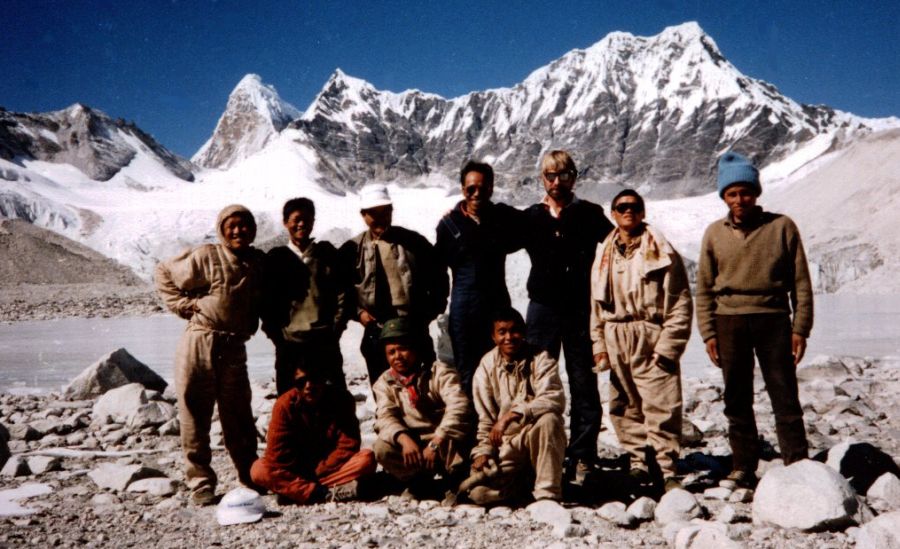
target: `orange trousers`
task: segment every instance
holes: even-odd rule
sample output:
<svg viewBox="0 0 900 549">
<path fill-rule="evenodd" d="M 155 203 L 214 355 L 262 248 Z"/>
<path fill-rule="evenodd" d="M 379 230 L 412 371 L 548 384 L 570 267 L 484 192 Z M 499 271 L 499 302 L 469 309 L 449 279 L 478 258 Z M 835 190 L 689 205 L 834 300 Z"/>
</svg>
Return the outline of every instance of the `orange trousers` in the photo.
<svg viewBox="0 0 900 549">
<path fill-rule="evenodd" d="M 274 466 L 264 458 L 256 460 L 249 471 L 253 482 L 277 494 L 281 495 L 301 504 L 308 503 L 318 485 L 329 487 L 345 484 L 375 472 L 377 464 L 373 452 L 368 449 L 362 449 L 351 457 L 335 470 L 318 478 L 305 478 L 286 468 Z"/>
</svg>

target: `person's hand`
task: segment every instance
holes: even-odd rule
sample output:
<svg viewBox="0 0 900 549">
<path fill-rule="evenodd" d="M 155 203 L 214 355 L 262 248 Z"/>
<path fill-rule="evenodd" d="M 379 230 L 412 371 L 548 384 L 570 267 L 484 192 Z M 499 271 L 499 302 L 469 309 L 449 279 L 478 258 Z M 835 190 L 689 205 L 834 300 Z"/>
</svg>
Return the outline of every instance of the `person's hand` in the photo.
<svg viewBox="0 0 900 549">
<path fill-rule="evenodd" d="M 500 417 L 491 430 L 490 435 L 490 441 L 494 446 L 499 448 L 502 443 L 502 437 L 510 423 L 520 418 L 520 414 L 510 411 Z"/>
<path fill-rule="evenodd" d="M 429 470 L 434 470 L 439 454 L 438 450 L 432 448 L 432 446 L 440 446 L 443 440 L 438 437 L 434 437 L 422 452 L 424 467 Z"/>
<path fill-rule="evenodd" d="M 593 369 L 597 374 L 610 369 L 609 356 L 607 352 L 602 352 L 593 355 L 593 359 L 595 366 Z"/>
<path fill-rule="evenodd" d="M 718 349 L 717 338 L 713 337 L 706 341 L 706 351 L 709 357 L 713 364 L 717 367 L 721 367 L 719 363 L 719 354 Z"/>
<path fill-rule="evenodd" d="M 806 338 L 799 334 L 793 333 L 792 336 L 792 354 L 794 358 L 794 365 L 797 366 L 800 362 L 805 354 L 807 343 Z"/>
<path fill-rule="evenodd" d="M 402 452 L 403 462 L 406 467 L 418 469 L 422 467 L 423 461 L 423 455 L 418 445 L 414 439 L 403 432 L 397 439 L 401 446 Z"/>
<path fill-rule="evenodd" d="M 488 465 L 491 460 L 491 457 L 487 455 L 479 455 L 474 458 L 471 466 L 472 470 L 477 471 L 481 471 Z"/>
<path fill-rule="evenodd" d="M 373 322 L 377 322 L 376 318 L 367 311 L 366 310 L 362 310 L 359 315 L 359 321 L 365 328 L 369 324 Z"/>
</svg>

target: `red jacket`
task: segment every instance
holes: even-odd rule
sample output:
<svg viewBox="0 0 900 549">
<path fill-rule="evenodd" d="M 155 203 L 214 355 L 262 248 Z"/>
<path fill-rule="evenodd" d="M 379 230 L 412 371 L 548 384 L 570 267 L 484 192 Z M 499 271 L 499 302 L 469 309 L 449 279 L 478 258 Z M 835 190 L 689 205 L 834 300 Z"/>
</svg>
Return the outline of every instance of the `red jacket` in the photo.
<svg viewBox="0 0 900 549">
<path fill-rule="evenodd" d="M 328 386 L 315 407 L 301 401 L 301 393 L 295 387 L 279 397 L 273 409 L 267 435 L 267 445 L 264 458 L 272 466 L 289 470 L 305 477 L 328 475 L 360 450 L 360 428 L 355 412 L 355 401 L 349 392 Z"/>
</svg>

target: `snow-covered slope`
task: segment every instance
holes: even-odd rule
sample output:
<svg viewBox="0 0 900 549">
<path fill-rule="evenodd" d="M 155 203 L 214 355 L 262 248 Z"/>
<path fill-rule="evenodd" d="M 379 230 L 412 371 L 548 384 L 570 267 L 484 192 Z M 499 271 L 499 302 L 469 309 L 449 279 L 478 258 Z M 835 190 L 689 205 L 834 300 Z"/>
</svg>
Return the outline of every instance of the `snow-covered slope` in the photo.
<svg viewBox="0 0 900 549">
<path fill-rule="evenodd" d="M 238 84 L 229 96 L 225 111 L 219 120 L 212 136 L 192 158 L 193 162 L 203 167 L 225 169 L 261 150 L 292 120 L 300 116 L 300 112 L 294 107 L 280 98 L 274 87 L 262 83 L 261 78 L 254 74 L 248 74 Z"/>
</svg>

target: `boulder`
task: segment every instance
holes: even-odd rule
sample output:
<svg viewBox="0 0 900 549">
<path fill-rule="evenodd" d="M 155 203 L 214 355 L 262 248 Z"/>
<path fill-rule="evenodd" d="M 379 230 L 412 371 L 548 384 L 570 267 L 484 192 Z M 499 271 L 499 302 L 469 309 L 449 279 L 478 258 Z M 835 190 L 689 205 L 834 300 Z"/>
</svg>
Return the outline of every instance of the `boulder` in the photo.
<svg viewBox="0 0 900 549">
<path fill-rule="evenodd" d="M 856 536 L 856 546 L 861 549 L 896 549 L 900 548 L 900 511 L 888 512 L 877 517 L 860 528 Z"/>
<path fill-rule="evenodd" d="M 127 492 L 146 493 L 154 496 L 163 497 L 170 496 L 177 492 L 178 486 L 178 482 L 172 479 L 161 477 L 150 477 L 137 480 L 128 485 Z"/>
<path fill-rule="evenodd" d="M 173 405 L 163 401 L 150 401 L 138 408 L 128 419 L 127 423 L 130 427 L 139 428 L 162 425 L 174 419 L 177 415 L 177 411 Z"/>
<path fill-rule="evenodd" d="M 849 483 L 837 472 L 824 464 L 808 459 L 797 462 L 785 467 L 775 468 L 766 473 L 758 484 L 752 506 L 754 524 L 793 528 L 811 532 L 845 528 L 857 522 L 859 509 L 855 493 Z"/>
<path fill-rule="evenodd" d="M 656 506 L 656 501 L 646 496 L 642 496 L 629 505 L 626 511 L 640 521 L 645 521 L 653 518 Z"/>
<path fill-rule="evenodd" d="M 884 473 L 870 486 L 866 495 L 867 503 L 871 508 L 880 513 L 884 513 L 892 511 L 900 511 L 900 478 L 891 473 Z"/>
<path fill-rule="evenodd" d="M 64 388 L 64 396 L 70 400 L 91 399 L 101 395 L 112 389 L 131 383 L 138 383 L 149 389 L 163 392 L 167 385 L 165 380 L 144 364 L 139 361 L 124 349 L 121 348 L 101 358 L 83 371 Z"/>
<path fill-rule="evenodd" d="M 704 512 L 702 507 L 696 499 L 693 494 L 683 489 L 674 489 L 664 494 L 657 505 L 654 514 L 656 520 L 660 525 L 664 525 L 677 521 L 686 521 L 703 516 Z"/>
<path fill-rule="evenodd" d="M 120 492 L 125 490 L 132 482 L 145 478 L 156 477 L 165 477 L 163 473 L 157 470 L 139 465 L 126 465 L 115 463 L 107 462 L 101 464 L 96 468 L 87 474 L 99 487 L 106 489 Z"/>
<path fill-rule="evenodd" d="M 562 527 L 571 523 L 572 521 L 571 513 L 556 501 L 550 500 L 539 500 L 528 505 L 526 509 L 529 513 L 532 521 L 548 524 L 555 528 Z"/>
<path fill-rule="evenodd" d="M 148 402 L 145 393 L 144 386 L 138 383 L 132 383 L 108 391 L 99 398 L 93 407 L 92 414 L 92 422 L 96 424 L 104 424 L 111 420 L 116 423 L 127 423 L 131 416 L 135 415 L 139 409 Z"/>
<path fill-rule="evenodd" d="M 625 504 L 621 502 L 608 502 L 598 509 L 598 515 L 608 521 L 620 527 L 627 528 L 631 528 L 637 525 L 639 521 L 635 516 L 627 512 Z"/>
<path fill-rule="evenodd" d="M 39 475 L 46 472 L 55 471 L 62 469 L 62 459 L 58 457 L 45 456 L 39 455 L 37 456 L 32 456 L 27 458 L 28 467 L 33 475 Z"/>
<path fill-rule="evenodd" d="M 17 423 L 9 426 L 9 435 L 12 440 L 31 441 L 40 439 L 43 436 L 29 424 L 21 423 Z"/>
<path fill-rule="evenodd" d="M 877 478 L 888 472 L 900 478 L 900 468 L 889 455 L 870 443 L 846 441 L 816 455 L 813 459 L 823 462 L 837 471 L 850 481 L 851 486 L 858 494 L 866 494 L 869 488 Z"/>
<path fill-rule="evenodd" d="M 839 357 L 820 355 L 801 363 L 797 370 L 797 377 L 799 382 L 808 382 L 816 380 L 827 380 L 835 383 L 840 382 L 849 377 L 850 373 Z"/>
<path fill-rule="evenodd" d="M 10 478 L 30 475 L 31 472 L 29 468 L 27 460 L 23 456 L 14 455 L 9 457 L 2 469 L 0 469 L 0 476 Z"/>
</svg>

